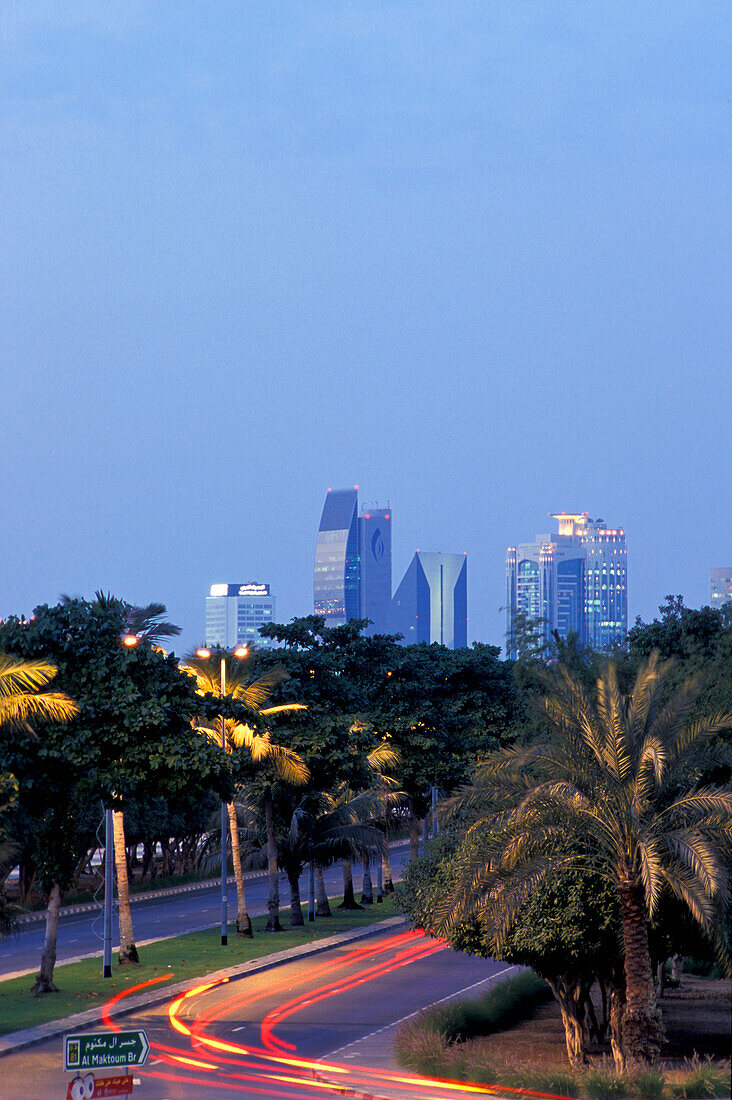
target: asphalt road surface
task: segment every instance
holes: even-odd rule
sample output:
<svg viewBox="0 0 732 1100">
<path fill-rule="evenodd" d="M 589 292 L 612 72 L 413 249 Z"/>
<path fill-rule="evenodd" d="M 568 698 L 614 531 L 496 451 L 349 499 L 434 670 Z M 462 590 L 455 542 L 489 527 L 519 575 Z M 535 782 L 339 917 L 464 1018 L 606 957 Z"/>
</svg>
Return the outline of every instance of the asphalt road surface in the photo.
<svg viewBox="0 0 732 1100">
<path fill-rule="evenodd" d="M 138 945 L 147 940 L 182 934 L 214 926 L 220 921 L 220 886 L 216 884 L 212 887 L 180 895 L 133 903 L 132 910 L 135 935 Z M 103 929 L 101 912 L 61 917 L 58 936 L 57 964 L 85 955 L 102 952 L 102 937 Z M 0 977 L 16 972 L 36 969 L 40 964 L 46 925 L 41 921 L 25 927 L 13 938 L 0 944 Z M 253 916 L 266 913 L 268 888 L 265 874 L 245 882 L 248 912 Z M 342 894 L 342 873 L 339 864 L 326 870 L 326 886 L 330 896 Z M 390 860 L 395 881 L 401 877 L 402 868 L 408 857 L 408 845 L 391 849 Z M 228 893 L 228 914 L 230 921 L 236 918 L 236 887 L 231 883 Z M 283 906 L 289 902 L 289 889 L 284 875 L 279 886 Z M 115 951 L 119 943 L 119 932 L 115 913 L 113 944 Z M 301 880 L 301 896 L 306 901 L 308 886 L 305 874 Z M 355 882 L 359 880 L 354 866 Z"/>
<path fill-rule="evenodd" d="M 144 1028 L 153 1047 L 146 1065 L 134 1073 L 141 1083 L 133 1089 L 136 1100 L 231 1100 L 238 1098 L 299 1100 L 338 1095 L 346 1088 L 379 1096 L 409 1097 L 420 1100 L 468 1094 L 465 1085 L 454 1087 L 414 1078 L 396 1069 L 391 1053 L 394 1024 L 421 1008 L 467 989 L 473 995 L 506 970 L 505 964 L 459 955 L 416 932 L 391 931 L 244 979 L 190 991 L 184 997 L 109 1024 L 114 1028 Z M 62 1070 L 62 1042 L 60 1037 L 23 1052 L 0 1059 L 0 1092 L 5 1100 L 64 1097 L 70 1077 Z"/>
</svg>

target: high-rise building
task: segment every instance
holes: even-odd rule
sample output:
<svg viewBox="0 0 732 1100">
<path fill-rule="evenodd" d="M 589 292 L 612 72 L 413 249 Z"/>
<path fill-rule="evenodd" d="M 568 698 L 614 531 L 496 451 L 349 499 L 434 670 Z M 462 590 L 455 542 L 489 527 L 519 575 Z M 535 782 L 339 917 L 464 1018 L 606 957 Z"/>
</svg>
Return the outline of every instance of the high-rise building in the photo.
<svg viewBox="0 0 732 1100">
<path fill-rule="evenodd" d="M 719 567 L 711 568 L 710 573 L 710 607 L 718 609 L 725 603 L 732 603 L 732 566 L 727 567 Z"/>
<path fill-rule="evenodd" d="M 358 534 L 360 577 L 360 616 L 369 619 L 372 624 L 365 629 L 365 634 L 386 633 L 389 628 L 389 618 L 392 589 L 391 508 L 371 507 L 362 507 L 358 519 Z"/>
<path fill-rule="evenodd" d="M 241 645 L 265 647 L 272 644 L 270 640 L 261 638 L 258 631 L 260 627 L 275 620 L 276 598 L 272 595 L 268 584 L 251 582 L 243 584 L 212 584 L 206 602 L 206 646 L 229 648 Z"/>
<path fill-rule="evenodd" d="M 358 492 L 356 488 L 347 490 L 328 490 L 321 517 L 316 546 L 314 573 L 314 612 L 324 617 L 326 625 L 331 627 L 341 625 L 351 619 L 360 617 L 360 579 L 358 525 L 357 520 Z"/>
<path fill-rule="evenodd" d="M 467 646 L 467 556 L 458 554 L 427 553 L 417 550 L 393 598 L 390 620 L 390 631 L 403 635 L 403 644 L 430 643 L 436 642 L 453 649 Z"/>
<path fill-rule="evenodd" d="M 372 622 L 364 633 L 369 634 L 386 631 L 391 599 L 391 509 L 378 507 L 358 509 L 358 488 L 344 490 L 328 490 L 323 508 L 316 546 L 314 574 L 314 612 L 323 616 L 328 627 L 340 625 L 353 618 L 368 618 Z"/>
<path fill-rule="evenodd" d="M 581 643 L 595 649 L 605 649 L 622 641 L 627 633 L 627 553 L 624 529 L 608 527 L 602 519 L 592 521 L 587 513 L 556 513 L 551 516 L 558 521 L 558 534 L 538 534 L 533 541 L 508 548 L 506 559 L 506 595 L 508 656 L 515 657 L 515 648 L 511 646 L 517 613 L 521 613 L 529 620 L 540 620 L 543 635 L 548 641 L 554 630 L 565 639 L 570 630 L 575 631 Z"/>
</svg>

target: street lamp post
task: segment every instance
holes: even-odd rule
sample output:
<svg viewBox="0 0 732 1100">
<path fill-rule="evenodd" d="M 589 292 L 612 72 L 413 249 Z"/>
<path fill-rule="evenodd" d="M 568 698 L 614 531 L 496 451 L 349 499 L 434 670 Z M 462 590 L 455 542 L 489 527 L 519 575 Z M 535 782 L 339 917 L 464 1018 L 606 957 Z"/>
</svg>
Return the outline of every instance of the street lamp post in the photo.
<svg viewBox="0 0 732 1100">
<path fill-rule="evenodd" d="M 225 947 L 228 943 L 228 906 L 227 883 L 227 857 L 228 823 L 226 804 L 222 800 L 221 807 L 220 829 L 221 833 L 221 945 Z M 226 692 L 226 671 L 225 654 L 222 654 L 220 665 L 220 693 L 222 702 L 221 725 L 221 743 L 222 751 L 226 754 L 226 741 L 225 718 L 223 711 L 223 702 Z M 234 657 L 242 658 L 248 656 L 248 648 L 240 646 L 233 650 Z M 196 651 L 197 656 L 205 659 L 211 656 L 211 650 L 203 648 Z"/>
<path fill-rule="evenodd" d="M 105 877 L 103 923 L 103 978 L 112 978 L 112 921 L 114 878 L 114 850 L 113 827 L 113 812 L 111 808 L 107 808 L 105 812 Z M 122 644 L 127 648 L 132 648 L 138 644 L 139 638 L 134 634 L 127 634 L 122 639 Z"/>
</svg>

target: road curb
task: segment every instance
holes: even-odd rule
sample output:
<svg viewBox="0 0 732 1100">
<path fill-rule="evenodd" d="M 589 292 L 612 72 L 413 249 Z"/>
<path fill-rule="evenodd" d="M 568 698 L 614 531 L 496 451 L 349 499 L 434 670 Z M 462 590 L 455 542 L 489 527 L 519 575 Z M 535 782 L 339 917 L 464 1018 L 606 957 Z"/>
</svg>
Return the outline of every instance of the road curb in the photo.
<svg viewBox="0 0 732 1100">
<path fill-rule="evenodd" d="M 123 999 L 112 1006 L 109 1015 L 113 1017 L 129 1015 L 141 1009 L 152 1007 L 185 992 L 203 982 L 215 982 L 224 978 L 234 981 L 277 967 L 293 960 L 311 957 L 337 946 L 356 941 L 389 929 L 408 925 L 403 916 L 394 916 L 349 932 L 337 933 L 311 944 L 304 944 L 264 956 L 259 960 L 204 974 L 162 987 L 140 995 Z M 9 1033 L 0 1037 L 0 1058 L 78 1028 L 99 1023 L 105 1006 L 100 1006 L 35 1027 Z"/>
<path fill-rule="evenodd" d="M 154 890 L 130 895 L 131 905 L 141 902 L 148 902 L 186 894 L 200 890 L 210 889 L 219 887 L 221 881 L 220 877 L 158 890 Z M 101 902 L 89 902 L 60 907 L 59 919 L 91 912 L 102 913 L 103 907 Z M 22 914 L 15 919 L 18 927 L 46 921 L 46 908 Z M 258 870 L 244 873 L 243 877 L 246 882 L 258 878 L 266 880 L 267 870 Z M 388 845 L 391 850 L 409 845 L 409 840 L 401 840 Z M 232 873 L 227 879 L 227 885 L 235 884 L 235 877 Z M 281 873 L 282 880 L 286 882 L 286 876 Z M 115 896 L 115 906 L 118 901 Z"/>
</svg>

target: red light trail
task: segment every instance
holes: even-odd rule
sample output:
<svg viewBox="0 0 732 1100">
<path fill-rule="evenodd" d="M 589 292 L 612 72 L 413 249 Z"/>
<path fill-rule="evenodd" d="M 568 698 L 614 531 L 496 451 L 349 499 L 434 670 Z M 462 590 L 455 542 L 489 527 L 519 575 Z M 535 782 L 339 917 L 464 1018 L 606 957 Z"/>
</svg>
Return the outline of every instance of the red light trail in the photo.
<svg viewBox="0 0 732 1100">
<path fill-rule="evenodd" d="M 432 1078 L 299 1056 L 296 1045 L 274 1034 L 278 1026 L 307 1007 L 371 982 L 445 949 L 445 942 L 427 939 L 421 932 L 408 931 L 354 948 L 339 955 L 314 962 L 293 978 L 291 973 L 277 979 L 273 973 L 260 991 L 233 992 L 239 984 L 222 997 L 222 988 L 229 979 L 202 984 L 172 998 L 166 1009 L 172 1037 L 188 1045 L 181 1047 L 151 1041 L 157 1061 L 170 1067 L 170 1072 L 151 1067 L 138 1071 L 141 1076 L 190 1085 L 192 1097 L 201 1089 L 226 1090 L 246 1096 L 256 1091 L 263 1095 L 295 1100 L 331 1094 L 381 1095 L 397 1088 L 402 1095 L 424 1100 L 464 1093 L 492 1095 L 498 1092 L 549 1100 L 566 1100 L 550 1094 L 512 1088 L 474 1084 L 443 1078 Z M 247 1006 L 282 995 L 283 999 L 264 1013 L 259 1028 L 259 1045 L 245 1045 L 212 1033 L 213 1026 Z M 120 1030 L 110 1015 L 116 1003 L 170 977 L 169 973 L 117 993 L 104 1007 L 102 1019 L 109 1028 Z"/>
</svg>

